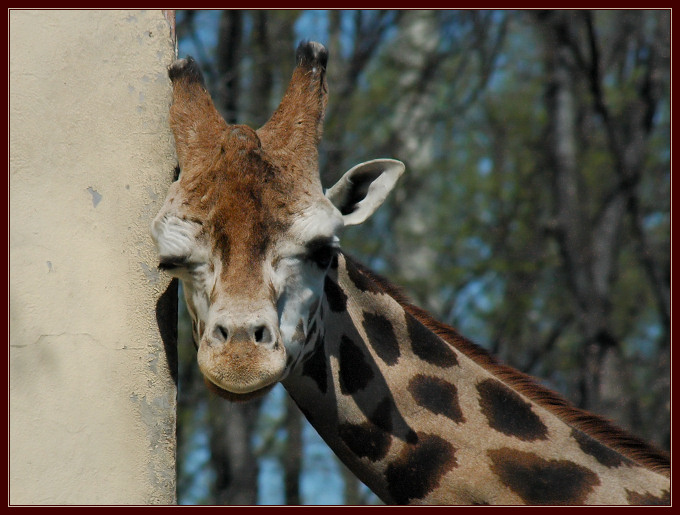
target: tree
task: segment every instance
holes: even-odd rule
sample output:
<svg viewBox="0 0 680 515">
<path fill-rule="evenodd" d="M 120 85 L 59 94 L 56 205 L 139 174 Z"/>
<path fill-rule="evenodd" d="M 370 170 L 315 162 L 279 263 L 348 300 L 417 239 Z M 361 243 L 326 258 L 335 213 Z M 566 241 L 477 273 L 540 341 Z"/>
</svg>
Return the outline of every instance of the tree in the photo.
<svg viewBox="0 0 680 515">
<path fill-rule="evenodd" d="M 668 68 L 669 26 L 663 18 L 646 14 L 633 17 L 631 12 L 606 13 L 558 11 L 536 14 L 535 19 L 545 42 L 545 66 L 548 76 L 546 92 L 548 166 L 552 171 L 555 210 L 551 230 L 560 251 L 563 271 L 582 340 L 579 344 L 577 366 L 579 370 L 577 403 L 583 408 L 612 412 L 619 399 L 605 399 L 604 374 L 609 375 L 610 389 L 626 380 L 631 371 L 625 360 L 622 328 L 616 321 L 616 288 L 623 254 L 629 252 L 634 255 L 656 299 L 661 335 L 657 345 L 662 352 L 670 343 L 669 282 L 662 280 L 665 257 L 642 249 L 651 249 L 642 226 L 642 181 L 647 172 L 648 141 L 655 128 L 654 120 L 665 88 L 664 70 Z M 610 30 L 617 25 L 628 31 L 623 49 L 603 47 L 596 25 L 603 25 L 606 16 L 610 16 Z M 604 154 L 609 161 L 600 171 L 611 176 L 603 188 L 588 187 L 588 157 L 595 152 Z M 593 131 L 599 132 L 598 146 L 593 145 Z M 615 90 L 605 87 L 605 79 L 617 85 Z M 615 366 L 607 370 L 609 353 Z M 636 60 L 627 70 L 624 60 Z M 630 405 L 635 413 L 640 409 Z"/>
</svg>

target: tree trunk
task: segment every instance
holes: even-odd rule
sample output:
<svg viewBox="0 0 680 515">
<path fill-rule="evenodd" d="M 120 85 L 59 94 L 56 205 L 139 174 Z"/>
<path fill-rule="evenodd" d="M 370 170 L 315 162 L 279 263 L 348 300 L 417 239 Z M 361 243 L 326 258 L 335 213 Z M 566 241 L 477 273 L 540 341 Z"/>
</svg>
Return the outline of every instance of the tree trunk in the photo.
<svg viewBox="0 0 680 515">
<path fill-rule="evenodd" d="M 300 411 L 290 396 L 286 395 L 285 399 L 286 405 L 286 410 L 285 425 L 287 436 L 285 453 L 283 459 L 285 504 L 290 505 L 300 505 L 301 503 L 299 483 L 300 485 L 300 475 L 302 467 L 302 423 Z"/>
<path fill-rule="evenodd" d="M 361 494 L 360 489 L 361 483 L 359 480 L 343 463 L 339 463 L 344 483 L 344 504 L 347 505 L 353 506 L 366 504 Z"/>
<path fill-rule="evenodd" d="M 251 444 L 251 436 L 259 411 L 261 400 L 256 400 L 245 403 L 231 403 L 217 397 L 210 397 L 209 405 L 211 465 L 215 472 L 214 495 L 214 504 L 223 505 L 252 505 L 257 503 L 257 481 L 259 468 Z"/>
<path fill-rule="evenodd" d="M 220 21 L 217 49 L 217 84 L 215 100 L 228 124 L 238 123 L 238 112 L 240 87 L 239 80 L 239 70 L 238 66 L 241 58 L 242 14 L 240 10 L 225 10 L 222 14 Z"/>
<path fill-rule="evenodd" d="M 610 305 L 608 300 L 614 276 L 614 264 L 619 249 L 618 240 L 625 211 L 625 198 L 616 191 L 602 210 L 594 217 L 589 214 L 580 171 L 576 119 L 579 109 L 575 100 L 575 82 L 576 65 L 569 36 L 575 14 L 567 12 L 549 12 L 536 15 L 544 34 L 546 67 L 548 85 L 546 96 L 548 123 L 548 155 L 552 171 L 555 202 L 555 232 L 562 257 L 565 274 L 583 338 L 578 355 L 579 364 L 578 405 L 585 409 L 597 410 L 600 400 L 602 365 L 610 349 L 619 345 L 610 328 Z"/>
</svg>

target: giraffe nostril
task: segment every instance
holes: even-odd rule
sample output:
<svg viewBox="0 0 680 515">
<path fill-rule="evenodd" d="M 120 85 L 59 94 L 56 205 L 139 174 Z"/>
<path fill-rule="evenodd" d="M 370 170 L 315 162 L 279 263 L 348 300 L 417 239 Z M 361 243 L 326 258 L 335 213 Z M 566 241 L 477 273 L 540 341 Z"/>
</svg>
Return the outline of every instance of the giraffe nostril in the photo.
<svg viewBox="0 0 680 515">
<path fill-rule="evenodd" d="M 227 329 L 223 326 L 219 325 L 216 325 L 215 329 L 213 331 L 213 337 L 217 340 L 221 341 L 222 342 L 226 342 L 228 339 L 229 333 Z"/>
<path fill-rule="evenodd" d="M 270 343 L 272 338 L 272 334 L 270 330 L 264 325 L 256 327 L 253 333 L 254 339 L 256 343 L 261 344 L 265 344 Z"/>
</svg>

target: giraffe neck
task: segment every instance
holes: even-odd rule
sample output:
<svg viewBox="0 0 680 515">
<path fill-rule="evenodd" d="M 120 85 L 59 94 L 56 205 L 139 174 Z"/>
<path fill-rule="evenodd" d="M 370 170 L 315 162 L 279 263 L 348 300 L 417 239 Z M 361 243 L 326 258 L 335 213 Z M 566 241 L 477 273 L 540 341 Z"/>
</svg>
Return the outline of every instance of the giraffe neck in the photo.
<svg viewBox="0 0 680 515">
<path fill-rule="evenodd" d="M 604 422 L 567 406 L 559 397 L 533 384 L 514 370 L 495 364 L 490 357 L 447 327 L 428 319 L 425 313 L 402 300 L 399 294 L 346 256 L 341 254 L 326 279 L 324 298 L 309 326 L 307 351 L 283 383 L 306 417 L 343 462 L 386 503 L 395 504 L 644 504 L 669 502 L 670 483 L 664 459 Z M 618 445 L 607 446 L 596 439 L 598 427 L 620 439 Z"/>
</svg>

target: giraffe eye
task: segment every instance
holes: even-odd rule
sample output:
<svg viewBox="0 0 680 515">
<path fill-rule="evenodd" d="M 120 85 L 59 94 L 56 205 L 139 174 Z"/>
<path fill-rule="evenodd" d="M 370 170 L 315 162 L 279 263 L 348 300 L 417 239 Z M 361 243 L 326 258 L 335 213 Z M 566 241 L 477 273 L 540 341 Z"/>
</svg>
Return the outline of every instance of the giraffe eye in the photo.
<svg viewBox="0 0 680 515">
<path fill-rule="evenodd" d="M 307 245 L 307 251 L 306 258 L 310 261 L 314 263 L 320 268 L 324 270 L 327 269 L 339 249 L 328 240 L 324 239 L 320 241 L 316 240 Z"/>
<path fill-rule="evenodd" d="M 168 257 L 170 258 L 161 258 L 158 267 L 160 270 L 169 271 L 186 268 L 190 265 L 186 258 Z"/>
</svg>

